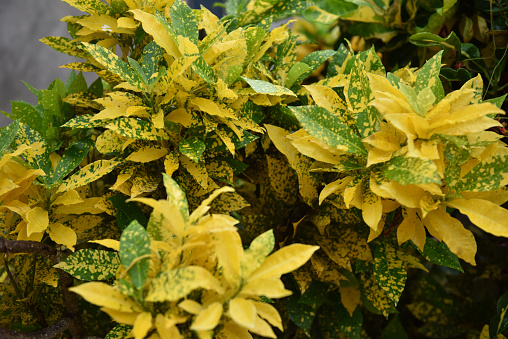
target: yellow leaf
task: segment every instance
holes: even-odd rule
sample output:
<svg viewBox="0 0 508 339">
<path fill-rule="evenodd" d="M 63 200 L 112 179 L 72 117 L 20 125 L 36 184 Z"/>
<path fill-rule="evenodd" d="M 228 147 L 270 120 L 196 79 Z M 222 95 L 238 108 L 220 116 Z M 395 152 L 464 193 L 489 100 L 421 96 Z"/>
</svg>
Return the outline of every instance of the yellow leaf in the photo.
<svg viewBox="0 0 508 339">
<path fill-rule="evenodd" d="M 105 307 L 102 307 L 101 310 L 102 311 L 108 314 L 115 322 L 123 324 L 132 325 L 133 325 L 136 320 L 136 319 L 140 313 L 136 312 L 125 312 L 117 311 L 117 310 Z"/>
<path fill-rule="evenodd" d="M 339 287 L 340 294 L 342 303 L 348 312 L 351 317 L 352 317 L 353 313 L 356 308 L 360 303 L 360 298 L 361 294 L 358 286 L 353 286 L 355 287 Z"/>
<path fill-rule="evenodd" d="M 238 119 L 233 111 L 211 100 L 205 98 L 199 97 L 193 97 L 189 102 L 194 105 L 200 110 L 211 115 L 236 120 Z"/>
<path fill-rule="evenodd" d="M 181 334 L 179 330 L 176 325 L 187 321 L 187 317 L 177 317 L 173 315 L 165 316 L 159 313 L 156 317 L 155 322 L 156 327 L 159 335 L 162 339 L 182 339 L 184 338 Z"/>
<path fill-rule="evenodd" d="M 471 222 L 483 230 L 496 236 L 504 237 L 508 237 L 508 210 L 489 201 L 481 199 L 455 199 L 447 203 L 447 205 L 460 210 L 460 212 L 468 216 Z"/>
<path fill-rule="evenodd" d="M 273 338 L 277 338 L 271 327 L 266 321 L 262 319 L 258 316 L 256 316 L 255 322 L 253 328 L 248 330 L 254 333 L 265 337 Z"/>
<path fill-rule="evenodd" d="M 233 188 L 228 186 L 224 186 L 224 187 L 214 190 L 207 198 L 203 200 L 199 206 L 193 211 L 189 217 L 189 223 L 193 223 L 197 222 L 200 218 L 204 216 L 210 208 L 210 203 L 217 197 L 221 194 L 227 192 L 234 192 Z"/>
<path fill-rule="evenodd" d="M 383 183 L 380 187 L 380 189 L 387 193 L 389 198 L 394 199 L 404 206 L 412 208 L 420 208 L 420 201 L 425 195 L 425 191 L 421 188 L 415 185 L 403 185 L 395 181 L 390 181 L 389 183 Z"/>
<path fill-rule="evenodd" d="M 258 315 L 268 321 L 271 325 L 276 327 L 283 331 L 283 329 L 282 320 L 280 315 L 275 307 L 268 303 L 256 301 L 251 301 L 254 303 Z"/>
<path fill-rule="evenodd" d="M 476 243 L 472 232 L 464 228 L 464 226 L 459 221 L 440 209 L 432 211 L 423 219 L 423 223 L 432 235 L 438 239 L 445 242 L 449 248 L 451 252 L 456 254 L 460 258 L 473 265 L 476 265 L 475 260 L 475 256 L 477 249 Z"/>
<path fill-rule="evenodd" d="M 177 170 L 179 166 L 179 163 L 178 156 L 173 152 L 167 154 L 164 160 L 164 165 L 165 171 L 168 176 L 172 176 L 173 173 Z"/>
<path fill-rule="evenodd" d="M 247 329 L 239 325 L 232 321 L 228 321 L 217 335 L 217 339 L 252 339 L 252 335 L 249 333 Z"/>
<path fill-rule="evenodd" d="M 178 307 L 189 313 L 194 314 L 199 314 L 197 313 L 201 312 L 202 308 L 201 304 L 191 299 L 186 299 L 184 300 L 178 304 Z"/>
<path fill-rule="evenodd" d="M 373 229 L 377 229 L 383 213 L 383 208 L 381 198 L 373 193 L 369 190 L 366 194 L 363 195 L 362 210 L 362 215 L 364 220 L 367 225 Z"/>
<path fill-rule="evenodd" d="M 52 223 L 49 227 L 48 232 L 49 236 L 55 243 L 64 245 L 74 253 L 74 247 L 77 241 L 77 236 L 75 232 L 70 228 L 59 223 Z"/>
<path fill-rule="evenodd" d="M 323 201 L 325 199 L 332 194 L 342 191 L 349 183 L 349 182 L 353 180 L 353 177 L 349 176 L 344 178 L 335 181 L 326 185 L 321 192 L 319 198 L 319 203 L 320 205 Z"/>
<path fill-rule="evenodd" d="M 42 232 L 46 230 L 49 224 L 48 212 L 40 207 L 35 207 L 26 213 L 27 227 L 27 236 L 30 237 L 34 233 Z"/>
<path fill-rule="evenodd" d="M 416 214 L 416 209 L 404 209 L 404 219 L 397 229 L 397 237 L 399 245 L 406 242 L 406 241 L 411 240 L 422 252 L 425 244 L 426 237 L 426 233 L 423 225 L 420 219 Z"/>
<path fill-rule="evenodd" d="M 189 127 L 191 126 L 193 121 L 192 116 L 184 107 L 180 107 L 170 112 L 165 118 L 169 120 L 176 123 L 180 123 L 181 125 L 185 127 Z"/>
<path fill-rule="evenodd" d="M 113 287 L 101 282 L 88 282 L 78 286 L 69 288 L 69 290 L 80 295 L 82 297 L 89 302 L 99 306 L 110 308 L 122 312 L 138 312 L 143 310 L 132 300 L 127 296 L 124 295 Z"/>
<path fill-rule="evenodd" d="M 136 339 L 142 339 L 146 336 L 148 332 L 152 327 L 152 317 L 151 313 L 145 312 L 141 312 L 137 317 L 133 325 L 133 327 L 132 332 L 135 338 Z"/>
<path fill-rule="evenodd" d="M 184 168 L 189 172 L 199 185 L 205 189 L 208 189 L 208 175 L 204 164 L 194 162 L 189 158 L 187 156 L 181 155 L 179 159 Z"/>
<path fill-rule="evenodd" d="M 215 244 L 215 250 L 219 263 L 222 268 L 222 273 L 227 282 L 233 286 L 237 285 L 239 279 L 240 265 L 240 259 L 243 253 L 242 242 L 239 234 L 236 232 L 222 232 L 214 235 L 217 240 Z"/>
<path fill-rule="evenodd" d="M 279 278 L 283 274 L 293 271 L 307 262 L 315 251 L 319 249 L 319 246 L 313 246 L 301 244 L 291 244 L 291 245 L 284 247 L 267 257 L 260 267 L 253 272 L 249 277 L 249 279 L 267 278 Z"/>
<path fill-rule="evenodd" d="M 239 294 L 239 296 L 265 296 L 269 298 L 282 298 L 290 295 L 293 293 L 289 290 L 285 289 L 284 285 L 279 278 L 259 278 L 257 279 L 249 279 L 246 285 L 242 289 Z"/>
<path fill-rule="evenodd" d="M 144 31 L 151 35 L 156 43 L 160 46 L 165 49 L 165 51 L 176 59 L 180 58 L 182 55 L 179 50 L 175 42 L 171 36 L 166 30 L 163 24 L 158 21 L 154 16 L 148 13 L 138 9 L 130 10 L 134 14 L 134 18 L 142 23 Z"/>
<path fill-rule="evenodd" d="M 251 300 L 237 297 L 229 301 L 229 308 L 228 313 L 231 319 L 240 325 L 249 329 L 254 328 L 257 316 L 256 308 L 254 304 Z"/>
<path fill-rule="evenodd" d="M 95 243 L 96 243 L 105 247 L 112 249 L 116 251 L 119 251 L 119 244 L 120 244 L 118 240 L 110 239 L 105 239 L 101 240 L 92 240 L 88 242 Z"/>
<path fill-rule="evenodd" d="M 195 318 L 190 328 L 196 331 L 204 331 L 213 330 L 218 324 L 222 316 L 223 308 L 222 304 L 218 302 L 214 302 L 205 308 L 203 308 L 200 312 Z"/>
<path fill-rule="evenodd" d="M 24 240 L 40 242 L 44 236 L 44 232 L 36 232 L 32 233 L 29 237 L 27 234 L 27 226 L 26 222 L 22 221 L 18 224 L 16 231 L 18 231 L 17 241 L 18 240 Z"/>
<path fill-rule="evenodd" d="M 56 214 L 82 214 L 87 213 L 94 214 L 101 213 L 104 211 L 94 206 L 101 201 L 101 197 L 94 197 L 92 198 L 88 198 L 80 202 L 75 204 L 63 205 L 58 207 L 54 212 Z"/>
<path fill-rule="evenodd" d="M 153 161 L 158 159 L 164 156 L 168 153 L 168 149 L 158 146 L 145 146 L 134 152 L 129 155 L 126 159 L 127 160 L 135 162 L 139 162 L 144 163 Z"/>
<path fill-rule="evenodd" d="M 462 192 L 461 195 L 464 199 L 480 199 L 489 201 L 497 205 L 501 205 L 508 201 L 508 188 L 501 188 L 493 191 L 475 192 Z"/>
<path fill-rule="evenodd" d="M 396 151 L 400 149 L 399 141 L 396 136 L 383 131 L 379 131 L 362 140 L 364 142 L 382 151 L 391 152 Z"/>
<path fill-rule="evenodd" d="M 66 205 L 70 205 L 79 203 L 83 202 L 82 198 L 80 197 L 78 192 L 75 190 L 70 190 L 59 196 L 53 201 L 52 205 L 60 205 L 58 204 Z"/>
</svg>

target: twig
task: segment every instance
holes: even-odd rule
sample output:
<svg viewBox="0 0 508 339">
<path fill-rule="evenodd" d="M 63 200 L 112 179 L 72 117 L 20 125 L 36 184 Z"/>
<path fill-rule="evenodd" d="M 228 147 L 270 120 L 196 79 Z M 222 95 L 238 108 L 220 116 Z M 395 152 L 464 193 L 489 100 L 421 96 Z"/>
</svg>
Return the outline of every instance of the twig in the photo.
<svg viewBox="0 0 508 339">
<path fill-rule="evenodd" d="M 53 338 L 57 335 L 68 329 L 72 326 L 74 321 L 69 318 L 63 318 L 58 321 L 47 327 L 41 330 L 29 333 L 26 333 L 14 330 L 6 329 L 0 327 L 0 337 L 4 339 L 48 339 Z"/>
</svg>

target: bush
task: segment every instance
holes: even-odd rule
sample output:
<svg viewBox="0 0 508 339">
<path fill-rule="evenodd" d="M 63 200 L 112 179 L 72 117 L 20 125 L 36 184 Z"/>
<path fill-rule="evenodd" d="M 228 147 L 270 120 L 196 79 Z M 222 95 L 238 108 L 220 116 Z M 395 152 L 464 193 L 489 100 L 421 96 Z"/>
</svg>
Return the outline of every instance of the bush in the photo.
<svg viewBox="0 0 508 339">
<path fill-rule="evenodd" d="M 373 7 L 344 0 L 334 9 L 323 3 L 226 1 L 227 16 L 220 19 L 205 8 L 193 11 L 182 1 L 64 0 L 89 15 L 63 18 L 73 39 L 52 36 L 41 40 L 52 48 L 85 60 L 63 66 L 74 70 L 65 83 L 57 78 L 45 91 L 29 87 L 38 99 L 38 106 L 13 101 L 10 125 L 3 129 L 0 139 L 0 226 L 4 259 L 1 274 L 0 334 L 7 337 L 24 335 L 56 337 L 156 338 L 347 337 L 501 337 L 507 328 L 506 255 L 501 237 L 508 237 L 507 186 L 507 148 L 500 135 L 504 85 L 498 66 L 507 62 L 503 54 L 492 69 L 486 65 L 477 75 L 470 59 L 464 71 L 441 69 L 450 52 L 467 49 L 455 34 L 443 39 L 429 31 L 413 34 L 414 26 L 397 21 L 383 35 L 367 35 L 362 39 L 408 39 L 428 53 L 433 45 L 443 46 L 417 68 L 386 66 L 373 46 L 360 51 L 347 40 L 327 41 L 338 46 L 297 56 L 302 40 L 286 23 L 271 29 L 274 20 L 301 13 L 308 18 L 334 25 L 337 19 L 362 21 Z M 384 11 L 410 11 L 430 11 L 443 16 L 452 10 L 412 1 L 417 7 L 384 4 Z M 482 75 L 497 79 L 486 101 Z M 89 86 L 80 72 L 95 72 L 99 78 Z M 373 20 L 362 26 L 374 30 L 388 24 Z"/>
</svg>

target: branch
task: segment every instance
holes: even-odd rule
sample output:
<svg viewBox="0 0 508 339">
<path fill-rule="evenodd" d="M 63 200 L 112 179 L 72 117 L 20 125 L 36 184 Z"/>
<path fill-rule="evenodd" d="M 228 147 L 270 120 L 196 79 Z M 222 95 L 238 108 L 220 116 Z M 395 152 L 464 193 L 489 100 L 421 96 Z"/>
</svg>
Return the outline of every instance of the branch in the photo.
<svg viewBox="0 0 508 339">
<path fill-rule="evenodd" d="M 63 332 L 73 325 L 73 320 L 69 318 L 63 318 L 48 327 L 38 331 L 28 333 L 2 328 L 0 326 L 0 337 L 4 339 L 48 339 L 53 338 L 59 334 Z"/>
<path fill-rule="evenodd" d="M 53 264 L 57 264 L 63 259 L 56 249 L 46 244 L 34 241 L 14 240 L 8 240 L 0 239 L 0 253 L 28 253 L 37 254 L 42 256 L 50 260 Z"/>
</svg>

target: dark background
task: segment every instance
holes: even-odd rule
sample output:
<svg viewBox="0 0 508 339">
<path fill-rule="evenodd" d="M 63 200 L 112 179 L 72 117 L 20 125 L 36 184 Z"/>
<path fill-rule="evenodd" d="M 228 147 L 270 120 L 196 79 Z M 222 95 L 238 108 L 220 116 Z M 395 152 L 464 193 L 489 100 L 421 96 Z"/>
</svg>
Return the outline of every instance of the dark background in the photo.
<svg viewBox="0 0 508 339">
<path fill-rule="evenodd" d="M 68 63 L 80 60 L 58 52 L 40 42 L 39 39 L 48 36 L 61 36 L 70 37 L 67 32 L 66 23 L 58 21 L 66 15 L 79 15 L 84 14 L 60 0 L 1 0 L 0 19 L 0 111 L 11 112 L 10 100 L 17 101 L 21 100 L 34 104 L 38 103 L 35 97 L 22 82 L 22 80 L 39 89 L 45 89 L 57 77 L 65 81 L 69 74 L 70 69 L 62 69 L 57 67 Z M 193 8 L 199 8 L 201 3 L 220 17 L 222 13 L 222 8 L 212 7 L 217 0 L 200 1 L 196 0 L 190 0 L 186 2 Z M 0 127 L 8 125 L 11 121 L 0 113 Z M 85 75 L 89 84 L 97 77 L 93 74 Z"/>
</svg>

